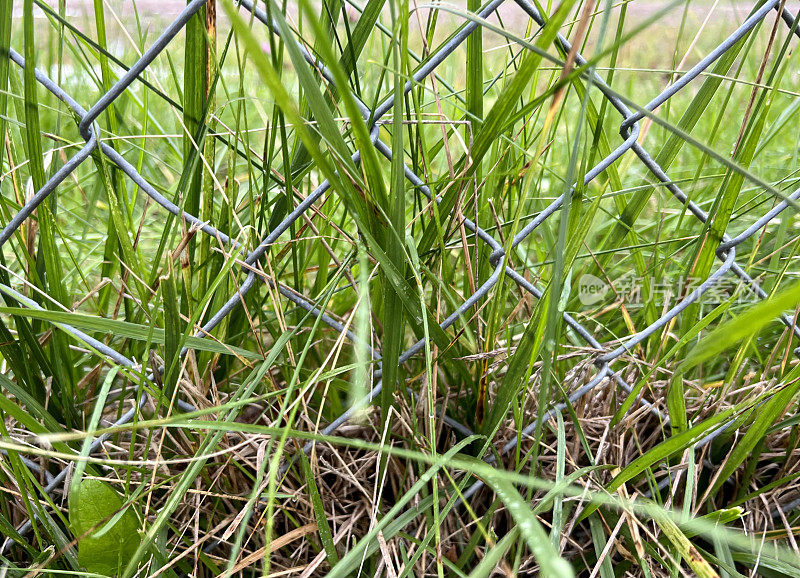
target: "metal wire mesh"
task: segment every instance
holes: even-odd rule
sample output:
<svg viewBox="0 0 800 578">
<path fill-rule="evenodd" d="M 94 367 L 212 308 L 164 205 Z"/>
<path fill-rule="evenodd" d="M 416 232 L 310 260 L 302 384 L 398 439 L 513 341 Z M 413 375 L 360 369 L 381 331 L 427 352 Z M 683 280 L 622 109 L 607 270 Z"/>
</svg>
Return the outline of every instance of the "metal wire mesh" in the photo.
<svg viewBox="0 0 800 578">
<path fill-rule="evenodd" d="M 130 87 L 165 49 L 206 0 L 193 0 L 130 69 L 87 110 L 41 71 L 35 71 L 37 82 L 63 102 L 77 115 L 85 145 L 69 159 L 0 231 L 0 248 L 5 244 L 34 211 L 85 160 L 98 150 L 165 210 L 241 255 L 243 280 L 235 293 L 194 335 L 203 338 L 242 303 L 242 297 L 260 282 L 270 283 L 284 296 L 354 342 L 357 337 L 308 299 L 257 273 L 255 266 L 280 237 L 330 189 L 328 181 L 323 182 L 253 249 L 244 246 L 210 224 L 184 211 L 156 190 L 136 168 L 101 138 L 95 121 Z M 698 220 L 705 223 L 709 215 L 693 203 L 638 141 L 641 120 L 690 84 L 774 10 L 778 10 L 784 23 L 797 35 L 796 21 L 779 0 L 769 0 L 755 10 L 728 38 L 649 103 L 633 112 L 589 66 L 583 78 L 599 91 L 620 116 L 620 145 L 584 175 L 584 185 L 589 183 L 628 152 L 634 154 L 648 171 Z M 736 261 L 736 249 L 800 198 L 798 188 L 736 237 L 725 235 L 716 252 L 721 265 L 694 290 L 645 329 L 630 336 L 610 352 L 576 319 L 565 312 L 563 321 L 598 353 L 594 361 L 596 372 L 590 381 L 569 395 L 570 404 L 607 382 L 631 393 L 631 387 L 611 365 L 626 352 L 668 324 L 724 277 L 736 275 L 758 299 L 767 295 Z M 490 277 L 440 324 L 444 330 L 482 301 L 494 286 L 506 276 L 537 299 L 543 292 L 515 269 L 504 264 L 505 253 L 501 243 L 466 217 L 462 224 L 492 251 L 490 261 L 494 269 Z M 405 94 L 431 74 L 481 25 L 478 20 L 471 20 L 432 54 L 405 85 Z M 58 327 L 92 348 L 96 353 L 151 380 L 154 375 L 110 347 L 75 328 L 62 323 Z M 294 37 L 286 37 L 266 13 L 250 0 L 242 0 L 240 4 L 287 43 L 292 43 L 331 86 L 335 85 L 332 74 Z M 394 152 L 378 138 L 378 125 L 393 105 L 394 96 L 385 97 L 374 110 L 359 100 L 358 107 L 369 124 L 373 145 L 384 158 L 392 159 Z M 368 395 L 322 430 L 323 435 L 331 434 L 382 391 L 380 354 L 371 350 L 376 366 L 373 376 L 376 381 Z M 562 194 L 518 232 L 510 245 L 515 248 L 561 207 L 565 198 Z M 40 305 L 6 285 L 0 285 L 5 298 L 25 307 L 41 309 Z M 418 192 L 431 200 L 432 194 L 424 179 L 406 167 L 405 176 Z M 542 27 L 546 20 L 529 0 L 513 0 L 532 19 Z M 66 470 L 54 476 L 48 474 L 45 492 L 52 493 L 66 481 Z M 705 445 L 732 425 L 731 421 L 722 424 L 695 444 L 696 449 Z M 493 0 L 475 14 L 484 20 L 507 0 Z M 421 339 L 399 356 L 402 365 L 426 345 Z M 645 405 L 666 424 L 669 419 L 640 395 L 638 402 Z M 553 405 L 543 416 L 544 421 L 566 408 L 566 402 Z M 441 408 L 442 419 L 461 433 L 470 433 L 466 427 L 445 416 Z M 137 406 L 118 418 L 116 425 L 124 424 L 135 418 Z M 556 41 L 563 53 L 571 52 L 571 44 L 559 34 Z M 519 442 L 515 437 L 498 450 L 501 455 L 510 452 Z M 27 66 L 23 58 L 12 49 L 9 58 L 20 67 Z M 477 480 L 463 495 L 468 500 L 483 484 Z M 786 315 L 781 320 L 799 338 L 800 331 Z M 107 438 L 99 435 L 90 448 L 95 452 Z M 538 426 L 532 422 L 521 431 L 524 437 Z M 587 61 L 578 54 L 576 64 L 586 67 Z M 18 530 L 23 534 L 30 529 L 30 520 Z M 182 410 L 193 410 L 189 403 L 179 402 Z M 351 159 L 358 164 L 361 152 L 354 152 Z M 40 466 L 27 460 L 27 466 L 37 470 Z M 2 553 L 11 545 L 10 539 L 3 544 Z M 492 463 L 496 460 L 490 455 L 485 461 Z"/>
</svg>

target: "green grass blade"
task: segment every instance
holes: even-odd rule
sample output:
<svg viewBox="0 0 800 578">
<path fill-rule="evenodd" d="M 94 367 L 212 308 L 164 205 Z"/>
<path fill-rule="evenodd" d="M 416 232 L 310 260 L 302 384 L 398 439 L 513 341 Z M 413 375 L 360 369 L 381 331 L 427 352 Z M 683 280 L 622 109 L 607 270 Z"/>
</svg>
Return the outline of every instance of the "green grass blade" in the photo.
<svg viewBox="0 0 800 578">
<path fill-rule="evenodd" d="M 515 521 L 520 532 L 539 564 L 542 576 L 556 578 L 568 578 L 574 575 L 574 571 L 568 562 L 559 556 L 557 552 L 553 547 L 550 539 L 541 523 L 531 509 L 528 503 L 508 480 L 499 474 L 483 477 L 487 484 L 494 490 L 498 497 L 504 504 Z"/>
<path fill-rule="evenodd" d="M 315 478 L 308 459 L 304 452 L 300 452 L 300 458 L 303 474 L 311 500 L 319 536 L 327 556 L 328 563 L 332 567 L 338 563 L 339 559 L 334 541 L 333 536 Z"/>
<path fill-rule="evenodd" d="M 11 43 L 12 19 L 12 0 L 0 0 L 0 138 L 4 143 L 6 136 L 6 112 L 8 77 L 10 65 L 10 60 L 8 57 L 9 50 Z M 3 165 L 3 157 L 5 150 L 5 146 L 0 146 L 0 169 Z"/>
<path fill-rule="evenodd" d="M 760 329 L 773 322 L 779 315 L 787 310 L 794 309 L 800 300 L 800 287 L 796 283 L 792 284 L 769 298 L 754 305 L 732 319 L 722 324 L 707 335 L 689 352 L 681 364 L 680 371 L 684 372 L 720 354 L 740 341 L 757 333 Z"/>
</svg>

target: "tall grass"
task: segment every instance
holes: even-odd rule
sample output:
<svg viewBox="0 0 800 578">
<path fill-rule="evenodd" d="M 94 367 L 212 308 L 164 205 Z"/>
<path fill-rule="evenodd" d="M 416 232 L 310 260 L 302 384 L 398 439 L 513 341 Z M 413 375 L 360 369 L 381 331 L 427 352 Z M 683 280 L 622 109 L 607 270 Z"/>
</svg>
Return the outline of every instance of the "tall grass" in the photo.
<svg viewBox="0 0 800 578">
<path fill-rule="evenodd" d="M 716 252 L 725 234 L 735 237 L 798 188 L 798 82 L 792 54 L 798 40 L 774 11 L 691 84 L 641 120 L 638 142 L 708 219 L 703 223 L 630 150 L 586 185 L 585 174 L 619 145 L 622 119 L 599 85 L 595 74 L 635 113 L 729 35 L 747 10 L 702 2 L 652 4 L 570 1 L 537 7 L 548 19 L 541 29 L 511 2 L 487 20 L 476 16 L 481 4 L 420 6 L 393 0 L 256 3 L 275 23 L 276 34 L 234 1 L 208 2 L 148 68 L 97 120 L 101 141 L 121 154 L 159 194 L 251 251 L 273 236 L 262 258 L 245 262 L 243 253 L 170 214 L 99 150 L 75 170 L 5 244 L 0 265 L 0 413 L 0 531 L 9 540 L 0 557 L 4 573 L 139 575 L 363 575 L 798 576 L 799 475 L 796 338 L 778 318 L 797 321 L 800 232 L 796 201 L 736 249 L 736 261 L 768 294 L 762 300 L 730 273 L 719 286 L 610 364 L 619 379 L 605 379 L 583 397 L 573 395 L 605 370 L 595 359 L 652 324 L 722 264 Z M 66 3 L 0 1 L 0 216 L 4 225 L 83 144 L 73 111 L 36 81 L 34 64 L 88 110 L 150 46 L 172 17 L 140 11 L 136 2 L 86 2 L 83 16 Z M 424 80 L 405 86 L 470 21 L 480 28 Z M 280 230 L 285 217 L 326 182 L 328 187 L 298 219 Z M 483 285 L 490 289 L 449 326 L 444 320 Z M 553 213 L 518 243 L 514 237 L 563 194 Z M 201 330 L 230 298 L 237 305 L 213 330 Z M 513 281 L 510 270 L 537 287 L 537 298 Z M 352 418 L 333 431 L 324 429 L 350 407 Z M 605 292 L 588 301 L 580 290 L 591 282 Z M 25 56 L 24 69 L 8 58 L 8 47 Z M 495 251 L 467 220 L 476 224 L 503 250 Z M 109 356 L 105 346 L 135 362 L 130 367 Z M 44 491 L 63 470 L 68 484 Z M 370 404 L 364 397 L 380 382 L 383 389 Z M 412 184 L 408 171 L 423 178 L 428 190 Z"/>
</svg>

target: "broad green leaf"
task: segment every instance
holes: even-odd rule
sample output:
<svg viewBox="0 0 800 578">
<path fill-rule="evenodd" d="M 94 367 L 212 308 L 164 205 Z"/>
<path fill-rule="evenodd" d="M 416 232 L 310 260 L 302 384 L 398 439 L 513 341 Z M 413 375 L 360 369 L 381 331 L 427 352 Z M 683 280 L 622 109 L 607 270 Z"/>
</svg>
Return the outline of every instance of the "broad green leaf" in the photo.
<svg viewBox="0 0 800 578">
<path fill-rule="evenodd" d="M 140 542 L 139 532 L 141 525 L 137 516 L 131 507 L 125 507 L 123 499 L 109 484 L 96 479 L 84 479 L 70 492 L 69 507 L 69 519 L 72 531 L 78 541 L 78 562 L 90 572 L 112 576 L 118 574 L 130 560 Z"/>
</svg>

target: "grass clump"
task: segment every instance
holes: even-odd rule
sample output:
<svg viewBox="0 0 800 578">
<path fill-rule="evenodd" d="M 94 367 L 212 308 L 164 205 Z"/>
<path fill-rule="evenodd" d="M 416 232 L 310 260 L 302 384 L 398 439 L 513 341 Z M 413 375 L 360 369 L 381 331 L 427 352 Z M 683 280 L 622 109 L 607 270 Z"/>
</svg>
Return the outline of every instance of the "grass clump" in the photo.
<svg viewBox="0 0 800 578">
<path fill-rule="evenodd" d="M 2 243 L 0 323 L 0 489 L 1 566 L 7 575 L 96 573 L 121 576 L 314 575 L 798 576 L 798 310 L 798 82 L 792 66 L 797 30 L 770 3 L 751 7 L 692 2 L 652 5 L 577 2 L 504 4 L 494 13 L 472 0 L 463 7 L 396 2 L 188 3 L 195 12 L 162 51 L 93 120 L 81 122 L 186 7 L 165 2 L 160 16 L 141 3 L 0 2 L 0 218 L 5 226 L 92 139 L 86 156 Z M 725 41 L 725 50 L 695 77 L 690 69 Z M 669 98 L 644 107 L 671 84 L 683 87 Z"/>
</svg>

